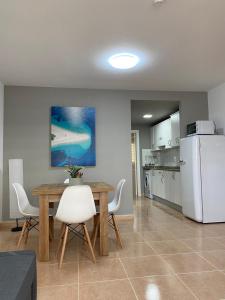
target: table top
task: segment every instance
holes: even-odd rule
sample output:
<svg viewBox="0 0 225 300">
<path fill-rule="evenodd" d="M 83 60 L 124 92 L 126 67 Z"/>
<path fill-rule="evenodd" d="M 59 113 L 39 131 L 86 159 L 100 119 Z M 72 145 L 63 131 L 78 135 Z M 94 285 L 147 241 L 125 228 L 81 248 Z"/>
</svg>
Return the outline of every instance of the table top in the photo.
<svg viewBox="0 0 225 300">
<path fill-rule="evenodd" d="M 57 195 L 62 194 L 65 189 L 65 188 L 69 186 L 68 184 L 61 183 L 59 184 L 43 184 L 34 188 L 33 187 L 32 194 L 33 196 L 46 195 Z M 114 187 L 104 182 L 84 182 L 84 185 L 88 185 L 90 186 L 93 193 L 108 192 L 114 191 Z"/>
</svg>

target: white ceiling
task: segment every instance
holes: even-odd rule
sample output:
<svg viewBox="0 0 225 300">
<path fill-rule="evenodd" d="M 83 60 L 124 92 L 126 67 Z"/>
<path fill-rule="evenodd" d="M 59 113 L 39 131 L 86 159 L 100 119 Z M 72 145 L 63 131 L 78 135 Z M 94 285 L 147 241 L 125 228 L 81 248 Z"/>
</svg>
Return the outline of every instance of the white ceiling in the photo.
<svg viewBox="0 0 225 300">
<path fill-rule="evenodd" d="M 0 1 L 0 80 L 9 85 L 55 86 L 66 87 L 124 89 L 205 91 L 225 81 L 225 0 L 166 0 L 163 5 L 156 7 L 152 5 L 152 0 L 27 0 Z M 140 55 L 143 63 L 136 70 L 117 71 L 113 70 L 108 66 L 106 61 L 109 55 L 118 51 L 131 51 Z"/>
</svg>

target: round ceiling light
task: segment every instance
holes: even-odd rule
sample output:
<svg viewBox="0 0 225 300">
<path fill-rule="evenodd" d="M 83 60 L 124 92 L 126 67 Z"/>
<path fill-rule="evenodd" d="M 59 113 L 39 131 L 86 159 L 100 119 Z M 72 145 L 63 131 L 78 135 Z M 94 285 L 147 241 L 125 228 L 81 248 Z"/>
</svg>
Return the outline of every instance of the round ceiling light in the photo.
<svg viewBox="0 0 225 300">
<path fill-rule="evenodd" d="M 108 60 L 109 64 L 113 67 L 119 69 L 130 69 L 134 67 L 138 64 L 140 60 L 139 57 L 131 53 L 117 53 L 119 54 L 112 55 Z"/>
<path fill-rule="evenodd" d="M 160 4 L 161 4 L 166 0 L 153 0 L 153 4 L 157 4 L 155 5 Z"/>
<path fill-rule="evenodd" d="M 142 116 L 144 117 L 142 118 L 148 119 L 152 118 L 152 115 L 150 114 L 146 114 Z"/>
</svg>

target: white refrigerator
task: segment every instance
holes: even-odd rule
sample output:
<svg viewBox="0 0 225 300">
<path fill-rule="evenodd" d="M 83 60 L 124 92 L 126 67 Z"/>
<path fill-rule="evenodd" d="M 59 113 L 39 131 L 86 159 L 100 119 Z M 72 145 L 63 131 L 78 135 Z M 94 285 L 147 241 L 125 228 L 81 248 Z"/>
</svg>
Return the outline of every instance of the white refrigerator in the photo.
<svg viewBox="0 0 225 300">
<path fill-rule="evenodd" d="M 221 222 L 225 222 L 225 136 L 219 135 L 196 135 L 181 139 L 180 150 L 181 178 L 182 202 L 182 206 L 183 214 L 188 217 L 199 222 L 206 223 Z"/>
</svg>

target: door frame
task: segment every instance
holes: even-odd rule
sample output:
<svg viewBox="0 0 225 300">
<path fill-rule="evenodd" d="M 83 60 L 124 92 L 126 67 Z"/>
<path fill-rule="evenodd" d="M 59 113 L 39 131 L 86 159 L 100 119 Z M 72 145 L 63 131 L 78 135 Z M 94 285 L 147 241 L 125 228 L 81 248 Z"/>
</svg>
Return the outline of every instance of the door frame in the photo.
<svg viewBox="0 0 225 300">
<path fill-rule="evenodd" d="M 140 143 L 139 130 L 131 130 L 131 133 L 135 133 L 136 135 L 136 169 L 137 179 L 136 177 L 137 183 L 137 196 L 140 197 L 141 197 L 141 182 L 140 165 Z"/>
</svg>

